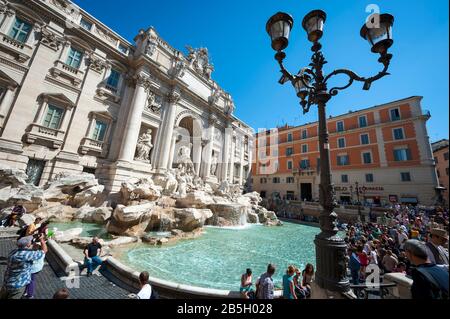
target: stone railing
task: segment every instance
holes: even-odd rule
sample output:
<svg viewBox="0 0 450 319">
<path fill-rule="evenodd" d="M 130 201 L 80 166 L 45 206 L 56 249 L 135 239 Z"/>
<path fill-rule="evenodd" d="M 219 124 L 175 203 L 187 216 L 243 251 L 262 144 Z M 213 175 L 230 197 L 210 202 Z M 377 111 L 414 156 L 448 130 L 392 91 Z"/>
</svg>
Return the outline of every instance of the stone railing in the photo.
<svg viewBox="0 0 450 319">
<path fill-rule="evenodd" d="M 46 255 L 47 260 L 51 263 L 53 267 L 57 272 L 62 273 L 67 276 L 76 273 L 77 269 L 78 269 L 78 265 L 54 240 L 49 239 L 47 242 L 48 251 Z"/>
<path fill-rule="evenodd" d="M 7 35 L 2 33 L 0 45 L 1 46 L 11 52 L 15 55 L 17 60 L 22 63 L 25 62 L 31 58 L 33 51 L 33 47 L 27 44 L 13 39 Z"/>
<path fill-rule="evenodd" d="M 98 153 L 100 156 L 105 157 L 107 153 L 108 149 L 107 148 L 107 144 L 102 141 L 95 140 L 87 137 L 85 137 L 84 139 L 83 137 L 80 147 L 80 151 L 82 154 L 86 154 L 90 152 Z"/>
<path fill-rule="evenodd" d="M 33 144 L 39 139 L 51 142 L 51 147 L 55 149 L 61 147 L 65 133 L 64 131 L 50 128 L 34 123 L 32 123 L 30 131 L 26 133 L 25 138 L 27 143 Z"/>
<path fill-rule="evenodd" d="M 82 83 L 84 76 L 84 72 L 81 70 L 68 65 L 64 62 L 57 60 L 54 67 L 50 69 L 50 72 L 53 77 L 58 77 L 62 75 L 70 79 L 72 83 L 76 86 L 78 86 Z"/>
<path fill-rule="evenodd" d="M 121 97 L 119 91 L 119 89 L 103 83 L 101 83 L 96 91 L 96 94 L 100 97 L 105 97 L 103 96 L 110 97 L 111 97 L 116 103 L 120 101 Z"/>
<path fill-rule="evenodd" d="M 384 275 L 383 279 L 384 283 L 395 283 L 396 285 L 395 287 L 391 289 L 390 294 L 394 296 L 395 298 L 404 299 L 411 299 L 412 297 L 411 292 L 411 288 L 413 281 L 412 279 L 401 273 L 389 273 Z"/>
</svg>

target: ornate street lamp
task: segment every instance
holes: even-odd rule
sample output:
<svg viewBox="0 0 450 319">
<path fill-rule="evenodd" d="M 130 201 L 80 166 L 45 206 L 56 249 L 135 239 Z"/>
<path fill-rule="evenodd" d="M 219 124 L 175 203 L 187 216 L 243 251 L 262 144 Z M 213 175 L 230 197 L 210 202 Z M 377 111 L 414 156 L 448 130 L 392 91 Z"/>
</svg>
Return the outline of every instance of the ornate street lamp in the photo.
<svg viewBox="0 0 450 319">
<path fill-rule="evenodd" d="M 319 41 L 323 35 L 326 13 L 320 10 L 314 10 L 305 16 L 302 25 L 306 32 L 308 39 L 313 45 L 311 49 L 313 53 L 309 67 L 303 68 L 297 75 L 293 75 L 286 70 L 283 64 L 286 55 L 284 51 L 289 43 L 289 38 L 293 25 L 293 18 L 288 14 L 279 12 L 269 19 L 266 29 L 271 38 L 273 50 L 277 51 L 275 58 L 278 62 L 281 69 L 282 76 L 279 83 L 284 84 L 290 80 L 295 89 L 304 113 L 307 113 L 312 105 L 318 105 L 319 125 L 320 165 L 320 202 L 322 209 L 320 216 L 320 226 L 321 232 L 315 237 L 317 271 L 315 276 L 316 282 L 320 287 L 337 292 L 346 292 L 350 290 L 350 285 L 346 273 L 346 243 L 337 235 L 338 229 L 336 224 L 337 214 L 333 211 L 336 206 L 335 195 L 331 179 L 331 172 L 329 154 L 329 138 L 326 123 L 326 103 L 340 91 L 350 87 L 355 81 L 364 82 L 363 89 L 368 91 L 373 82 L 389 74 L 387 70 L 392 56 L 387 50 L 393 45 L 392 33 L 393 17 L 387 14 L 373 14 L 371 25 L 365 24 L 361 30 L 361 36 L 369 42 L 372 47 L 372 52 L 380 55 L 379 61 L 385 67 L 376 75 L 368 78 L 359 76 L 352 71 L 345 69 L 338 69 L 325 76 L 323 72 L 323 66 L 327 63 L 321 51 L 321 45 Z M 342 86 L 329 89 L 327 85 L 329 79 L 340 74 L 348 76 L 348 83 Z"/>
</svg>

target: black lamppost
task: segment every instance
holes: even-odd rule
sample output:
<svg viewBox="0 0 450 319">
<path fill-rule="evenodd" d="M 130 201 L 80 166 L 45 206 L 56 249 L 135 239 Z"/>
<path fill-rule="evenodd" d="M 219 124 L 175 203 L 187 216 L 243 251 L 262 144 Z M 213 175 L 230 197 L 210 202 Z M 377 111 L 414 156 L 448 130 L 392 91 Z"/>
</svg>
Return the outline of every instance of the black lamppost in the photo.
<svg viewBox="0 0 450 319">
<path fill-rule="evenodd" d="M 379 62 L 383 64 L 383 70 L 376 75 L 368 78 L 361 77 L 352 71 L 345 69 L 339 69 L 332 72 L 328 75 L 324 75 L 323 66 L 327 63 L 321 51 L 321 45 L 319 41 L 323 34 L 323 29 L 327 14 L 320 10 L 314 10 L 305 16 L 302 25 L 313 45 L 311 49 L 313 53 L 309 67 L 302 68 L 297 75 L 293 75 L 286 70 L 283 64 L 286 55 L 283 51 L 288 45 L 288 39 L 294 23 L 293 19 L 290 15 L 280 12 L 271 17 L 267 23 L 266 29 L 271 38 L 273 50 L 277 51 L 275 58 L 278 62 L 281 69 L 282 76 L 279 83 L 283 84 L 290 80 L 295 89 L 304 113 L 308 112 L 311 105 L 317 105 L 319 118 L 320 172 L 320 201 L 322 208 L 320 215 L 320 226 L 321 232 L 315 237 L 317 271 L 315 276 L 317 284 L 321 287 L 336 292 L 347 292 L 350 288 L 349 281 L 346 274 L 346 245 L 343 239 L 337 235 L 338 229 L 336 225 L 337 215 L 334 211 L 336 204 L 333 186 L 331 182 L 331 173 L 329 153 L 328 131 L 326 125 L 326 103 L 341 90 L 350 87 L 354 81 L 364 82 L 363 90 L 368 90 L 373 82 L 387 75 L 387 71 L 392 55 L 388 53 L 388 49 L 393 43 L 391 31 L 394 19 L 390 14 L 376 14 L 372 16 L 373 27 L 363 26 L 360 35 L 372 45 L 372 52 L 380 54 Z M 332 76 L 341 74 L 348 75 L 349 81 L 345 86 L 328 89 L 327 82 Z"/>
<path fill-rule="evenodd" d="M 360 222 L 365 222 L 365 219 L 363 215 L 362 214 L 362 207 L 360 198 L 361 192 L 364 197 L 365 191 L 365 187 L 362 188 L 362 190 L 360 190 L 359 183 L 357 182 L 355 182 L 355 191 L 357 198 L 358 213 L 358 217 Z M 350 186 L 350 191 L 353 198 L 353 186 Z"/>
</svg>

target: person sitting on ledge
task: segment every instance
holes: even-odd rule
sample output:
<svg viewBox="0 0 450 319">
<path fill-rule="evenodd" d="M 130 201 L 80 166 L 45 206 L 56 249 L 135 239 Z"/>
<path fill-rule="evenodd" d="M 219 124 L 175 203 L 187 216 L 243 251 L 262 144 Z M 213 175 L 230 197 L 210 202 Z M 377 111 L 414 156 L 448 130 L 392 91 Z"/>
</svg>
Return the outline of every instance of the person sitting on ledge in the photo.
<svg viewBox="0 0 450 319">
<path fill-rule="evenodd" d="M 80 271 L 87 267 L 88 270 L 87 275 L 88 277 L 92 275 L 93 271 L 95 271 L 97 267 L 102 265 L 102 260 L 99 256 L 101 255 L 102 250 L 102 246 L 99 242 L 99 241 L 98 237 L 93 237 L 92 242 L 88 244 L 85 248 L 83 252 L 85 256 L 84 260 L 84 264 L 81 268 Z"/>
<path fill-rule="evenodd" d="M 246 273 L 242 274 L 241 279 L 241 281 L 240 292 L 244 299 L 250 299 L 249 293 L 252 292 L 252 270 L 247 268 Z"/>
<path fill-rule="evenodd" d="M 287 269 L 286 273 L 283 277 L 283 298 L 286 299 L 298 299 L 297 296 L 294 281 L 295 272 L 295 268 L 291 264 Z"/>
<path fill-rule="evenodd" d="M 143 272 L 141 272 L 139 276 L 140 288 L 141 288 L 139 292 L 136 297 L 138 298 L 136 299 L 151 299 L 152 295 L 152 288 L 148 282 L 149 278 L 149 273 L 145 271 Z"/>
<path fill-rule="evenodd" d="M 256 283 L 257 295 L 257 299 L 274 299 L 274 284 L 272 276 L 273 276 L 276 270 L 275 266 L 271 264 L 269 264 L 267 268 L 267 272 L 261 275 L 259 279 L 258 279 Z"/>
</svg>

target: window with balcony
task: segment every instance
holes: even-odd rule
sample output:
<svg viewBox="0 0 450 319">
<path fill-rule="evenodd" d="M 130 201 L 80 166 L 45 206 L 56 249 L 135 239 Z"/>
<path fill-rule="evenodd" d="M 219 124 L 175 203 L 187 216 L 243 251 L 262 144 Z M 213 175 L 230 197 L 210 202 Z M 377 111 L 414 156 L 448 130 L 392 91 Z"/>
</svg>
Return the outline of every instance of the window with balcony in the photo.
<svg viewBox="0 0 450 319">
<path fill-rule="evenodd" d="M 374 177 L 373 174 L 370 173 L 365 175 L 365 179 L 367 183 L 372 183 L 374 181 Z"/>
<path fill-rule="evenodd" d="M 56 94 L 42 93 L 38 98 L 39 105 L 37 113 L 34 120 L 27 129 L 24 137 L 26 142 L 30 144 L 39 144 L 45 141 L 45 145 L 55 149 L 59 148 L 62 145 L 66 131 L 67 131 L 68 121 L 71 115 L 72 110 L 75 105 L 72 101 L 63 94 Z"/>
<path fill-rule="evenodd" d="M 367 120 L 367 116 L 363 115 L 365 116 L 359 116 L 358 120 L 359 124 L 359 127 L 362 128 L 367 126 L 368 125 Z"/>
<path fill-rule="evenodd" d="M 371 152 L 364 152 L 363 154 L 362 152 L 363 162 L 365 164 L 371 164 L 372 162 L 372 156 Z"/>
<path fill-rule="evenodd" d="M 307 153 L 308 151 L 308 145 L 307 144 L 303 144 L 301 147 L 302 153 Z"/>
<path fill-rule="evenodd" d="M 411 177 L 410 172 L 402 172 L 401 175 L 401 181 L 404 182 L 409 182 L 411 181 Z"/>
<path fill-rule="evenodd" d="M 121 75 L 120 72 L 114 69 L 112 69 L 107 80 L 107 88 L 112 90 L 116 92 L 119 86 L 119 83 Z"/>
<path fill-rule="evenodd" d="M 336 128 L 337 132 L 343 132 L 344 130 L 344 122 L 342 121 L 338 121 L 336 124 Z"/>
<path fill-rule="evenodd" d="M 14 22 L 9 33 L 9 36 L 13 39 L 22 43 L 25 43 L 27 40 L 32 28 L 31 24 L 28 23 L 21 19 L 16 17 Z"/>
<path fill-rule="evenodd" d="M 361 135 L 360 136 L 361 144 L 364 145 L 370 144 L 369 135 L 367 134 L 363 134 Z"/>
<path fill-rule="evenodd" d="M 394 140 L 402 140 L 406 137 L 404 137 L 404 133 L 402 128 L 395 128 L 397 129 L 393 129 L 393 134 Z"/>
<path fill-rule="evenodd" d="M 80 22 L 80 26 L 85 29 L 89 31 L 93 30 L 92 29 L 92 23 L 83 18 L 82 18 Z"/>
<path fill-rule="evenodd" d="M 346 174 L 342 175 L 341 176 L 341 182 L 344 183 L 348 183 L 348 179 L 349 181 L 348 176 L 349 175 L 344 175 Z"/>
<path fill-rule="evenodd" d="M 66 64 L 73 68 L 77 69 L 80 67 L 83 55 L 83 54 L 80 50 L 74 49 L 76 48 L 71 47 L 69 51 L 68 58 L 67 56 Z"/>
<path fill-rule="evenodd" d="M 310 167 L 310 161 L 308 159 L 304 159 L 300 161 L 300 168 L 303 169 L 309 169 Z"/>
<path fill-rule="evenodd" d="M 397 121 L 401 119 L 400 110 L 397 108 L 393 109 L 390 110 L 390 115 L 391 121 Z"/>
<path fill-rule="evenodd" d="M 337 158 L 337 165 L 340 166 L 345 166 L 350 164 L 349 160 L 349 156 L 347 155 L 338 155 Z"/>
<path fill-rule="evenodd" d="M 286 156 L 292 156 L 293 154 L 293 148 L 287 148 L 286 151 Z"/>
<path fill-rule="evenodd" d="M 394 160 L 397 161 L 408 161 L 412 159 L 410 150 L 407 148 L 400 148 L 394 150 Z"/>
<path fill-rule="evenodd" d="M 345 138 L 340 138 L 336 141 L 338 141 L 338 148 L 344 148 L 346 147 Z"/>
<path fill-rule="evenodd" d="M 48 105 L 47 111 L 42 124 L 45 127 L 57 130 L 58 129 L 60 128 L 61 121 L 64 113 L 64 109 L 58 107 L 53 105 Z"/>
</svg>

